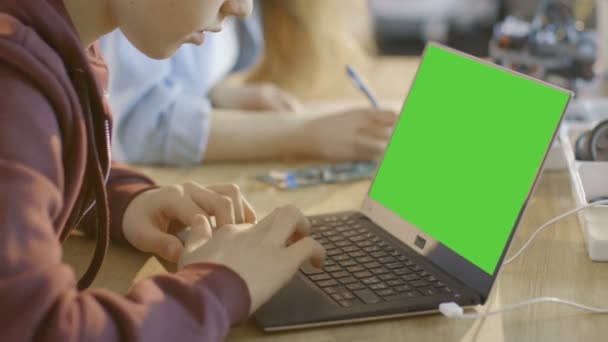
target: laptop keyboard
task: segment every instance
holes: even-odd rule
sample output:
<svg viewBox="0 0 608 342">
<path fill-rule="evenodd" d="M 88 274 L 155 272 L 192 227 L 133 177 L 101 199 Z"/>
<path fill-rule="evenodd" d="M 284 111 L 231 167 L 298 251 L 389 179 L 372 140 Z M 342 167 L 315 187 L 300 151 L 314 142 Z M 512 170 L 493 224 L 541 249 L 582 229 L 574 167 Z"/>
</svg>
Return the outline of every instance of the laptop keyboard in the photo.
<svg viewBox="0 0 608 342">
<path fill-rule="evenodd" d="M 443 293 L 453 293 L 452 289 L 418 265 L 406 255 L 394 249 L 382 238 L 366 227 L 361 216 L 350 214 L 327 216 L 311 219 L 313 237 L 324 246 L 327 252 L 327 260 L 323 269 L 319 269 L 309 266 L 303 266 L 300 270 L 305 275 L 330 297 L 343 307 L 349 307 L 359 304 L 374 304 L 389 301 L 394 301 L 425 296 L 431 296 Z"/>
</svg>

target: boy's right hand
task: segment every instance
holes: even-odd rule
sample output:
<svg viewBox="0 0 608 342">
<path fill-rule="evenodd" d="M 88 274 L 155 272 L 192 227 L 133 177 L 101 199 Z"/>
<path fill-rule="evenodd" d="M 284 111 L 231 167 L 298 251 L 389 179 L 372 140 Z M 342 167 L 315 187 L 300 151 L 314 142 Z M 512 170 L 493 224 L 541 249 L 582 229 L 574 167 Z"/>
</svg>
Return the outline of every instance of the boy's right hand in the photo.
<svg viewBox="0 0 608 342">
<path fill-rule="evenodd" d="M 212 237 L 204 245 L 200 246 L 200 236 L 188 237 L 184 251 L 178 264 L 180 268 L 192 263 L 207 262 L 224 265 L 240 275 L 247 285 L 250 293 L 251 303 L 250 313 L 254 312 L 290 281 L 302 263 L 309 260 L 317 267 L 322 267 L 326 256 L 323 247 L 309 236 L 310 230 L 310 224 L 306 218 L 299 210 L 292 206 L 288 206 L 275 210 L 256 225 L 227 225 L 214 232 Z M 194 223 L 200 225 L 192 231 L 205 231 L 211 236 L 211 229 L 206 216 L 196 216 Z"/>
<path fill-rule="evenodd" d="M 313 117 L 303 131 L 300 140 L 304 146 L 305 154 L 336 160 L 377 160 L 381 158 L 389 141 L 398 116 L 396 112 L 388 110 L 366 109 L 358 109 Z"/>
</svg>

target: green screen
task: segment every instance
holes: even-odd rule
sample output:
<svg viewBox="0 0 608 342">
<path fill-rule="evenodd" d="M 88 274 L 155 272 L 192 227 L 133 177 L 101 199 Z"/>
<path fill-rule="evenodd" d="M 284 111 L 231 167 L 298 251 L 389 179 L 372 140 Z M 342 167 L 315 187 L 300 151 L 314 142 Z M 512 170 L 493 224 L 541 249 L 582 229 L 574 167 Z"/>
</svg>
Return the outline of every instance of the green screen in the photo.
<svg viewBox="0 0 608 342">
<path fill-rule="evenodd" d="M 431 44 L 427 49 L 390 144 L 370 192 L 370 197 L 488 273 L 493 274 L 505 246 L 534 181 L 570 96 L 567 92 L 553 88 L 445 50 Z"/>
</svg>

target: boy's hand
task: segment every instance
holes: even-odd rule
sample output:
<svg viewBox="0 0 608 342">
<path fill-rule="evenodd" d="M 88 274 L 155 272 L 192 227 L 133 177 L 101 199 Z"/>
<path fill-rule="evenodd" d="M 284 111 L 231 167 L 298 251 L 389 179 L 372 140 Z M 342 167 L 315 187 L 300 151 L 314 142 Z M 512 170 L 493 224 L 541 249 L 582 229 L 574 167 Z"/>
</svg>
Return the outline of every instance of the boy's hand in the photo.
<svg viewBox="0 0 608 342">
<path fill-rule="evenodd" d="M 210 98 L 216 107 L 227 109 L 235 109 L 249 111 L 266 111 L 289 112 L 296 112 L 300 111 L 302 106 L 298 99 L 284 90 L 271 83 L 233 85 L 226 82 L 215 87 L 210 94 Z"/>
<path fill-rule="evenodd" d="M 178 231 L 170 231 L 171 222 L 181 223 L 181 227 L 191 226 L 190 236 L 204 238 L 210 235 L 205 231 L 196 231 L 197 226 L 193 226 L 192 220 L 198 215 L 215 218 L 216 224 L 219 227 L 229 224 L 256 223 L 256 217 L 255 212 L 240 192 L 239 188 L 235 185 L 221 185 L 204 187 L 194 182 L 190 182 L 182 184 L 163 187 L 146 191 L 140 194 L 131 201 L 124 214 L 122 227 L 125 238 L 136 248 L 144 252 L 154 253 L 171 262 L 176 262 L 182 253 L 183 246 L 180 240 L 174 235 Z"/>
<path fill-rule="evenodd" d="M 376 160 L 382 157 L 390 138 L 398 116 L 394 111 L 388 110 L 364 109 L 356 109 L 322 116 L 311 117 L 309 123 L 305 125 L 297 138 L 303 147 L 299 150 L 303 150 L 305 154 L 336 160 Z"/>
<path fill-rule="evenodd" d="M 201 247 L 190 248 L 190 244 L 197 244 L 197 239 L 190 241 L 190 235 L 186 243 L 186 248 L 179 262 L 179 268 L 192 263 L 203 262 L 208 262 L 225 265 L 241 276 L 248 286 L 252 303 L 250 313 L 254 312 L 280 289 L 289 282 L 302 263 L 309 260 L 317 267 L 322 267 L 326 257 L 324 248 L 309 236 L 310 224 L 304 215 L 296 207 L 289 206 L 277 209 L 253 227 L 245 226 L 229 225 L 218 230 L 208 242 Z M 211 232 L 208 220 L 203 216 L 198 216 L 193 228 L 196 231 Z"/>
</svg>

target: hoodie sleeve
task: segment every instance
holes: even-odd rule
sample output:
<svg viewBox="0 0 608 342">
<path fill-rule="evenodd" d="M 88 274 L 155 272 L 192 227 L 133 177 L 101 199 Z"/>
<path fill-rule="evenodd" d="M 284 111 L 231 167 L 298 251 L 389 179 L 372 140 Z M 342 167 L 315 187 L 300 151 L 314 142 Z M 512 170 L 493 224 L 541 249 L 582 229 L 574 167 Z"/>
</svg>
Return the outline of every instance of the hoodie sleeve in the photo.
<svg viewBox="0 0 608 342">
<path fill-rule="evenodd" d="M 224 266 L 202 263 L 191 265 L 174 274 L 152 277 L 135 284 L 126 297 L 101 289 L 77 291 L 75 275 L 70 267 L 62 262 L 62 249 L 58 238 L 60 216 L 63 210 L 64 176 L 61 134 L 52 105 L 26 77 L 5 65 L 0 65 L 0 185 L 0 296 L 0 341 L 28 341 L 33 340 L 56 341 L 215 341 L 224 339 L 231 325 L 246 318 L 251 303 L 246 285 L 237 274 Z M 117 169 L 115 194 L 134 192 L 131 186 L 134 174 Z"/>
</svg>

